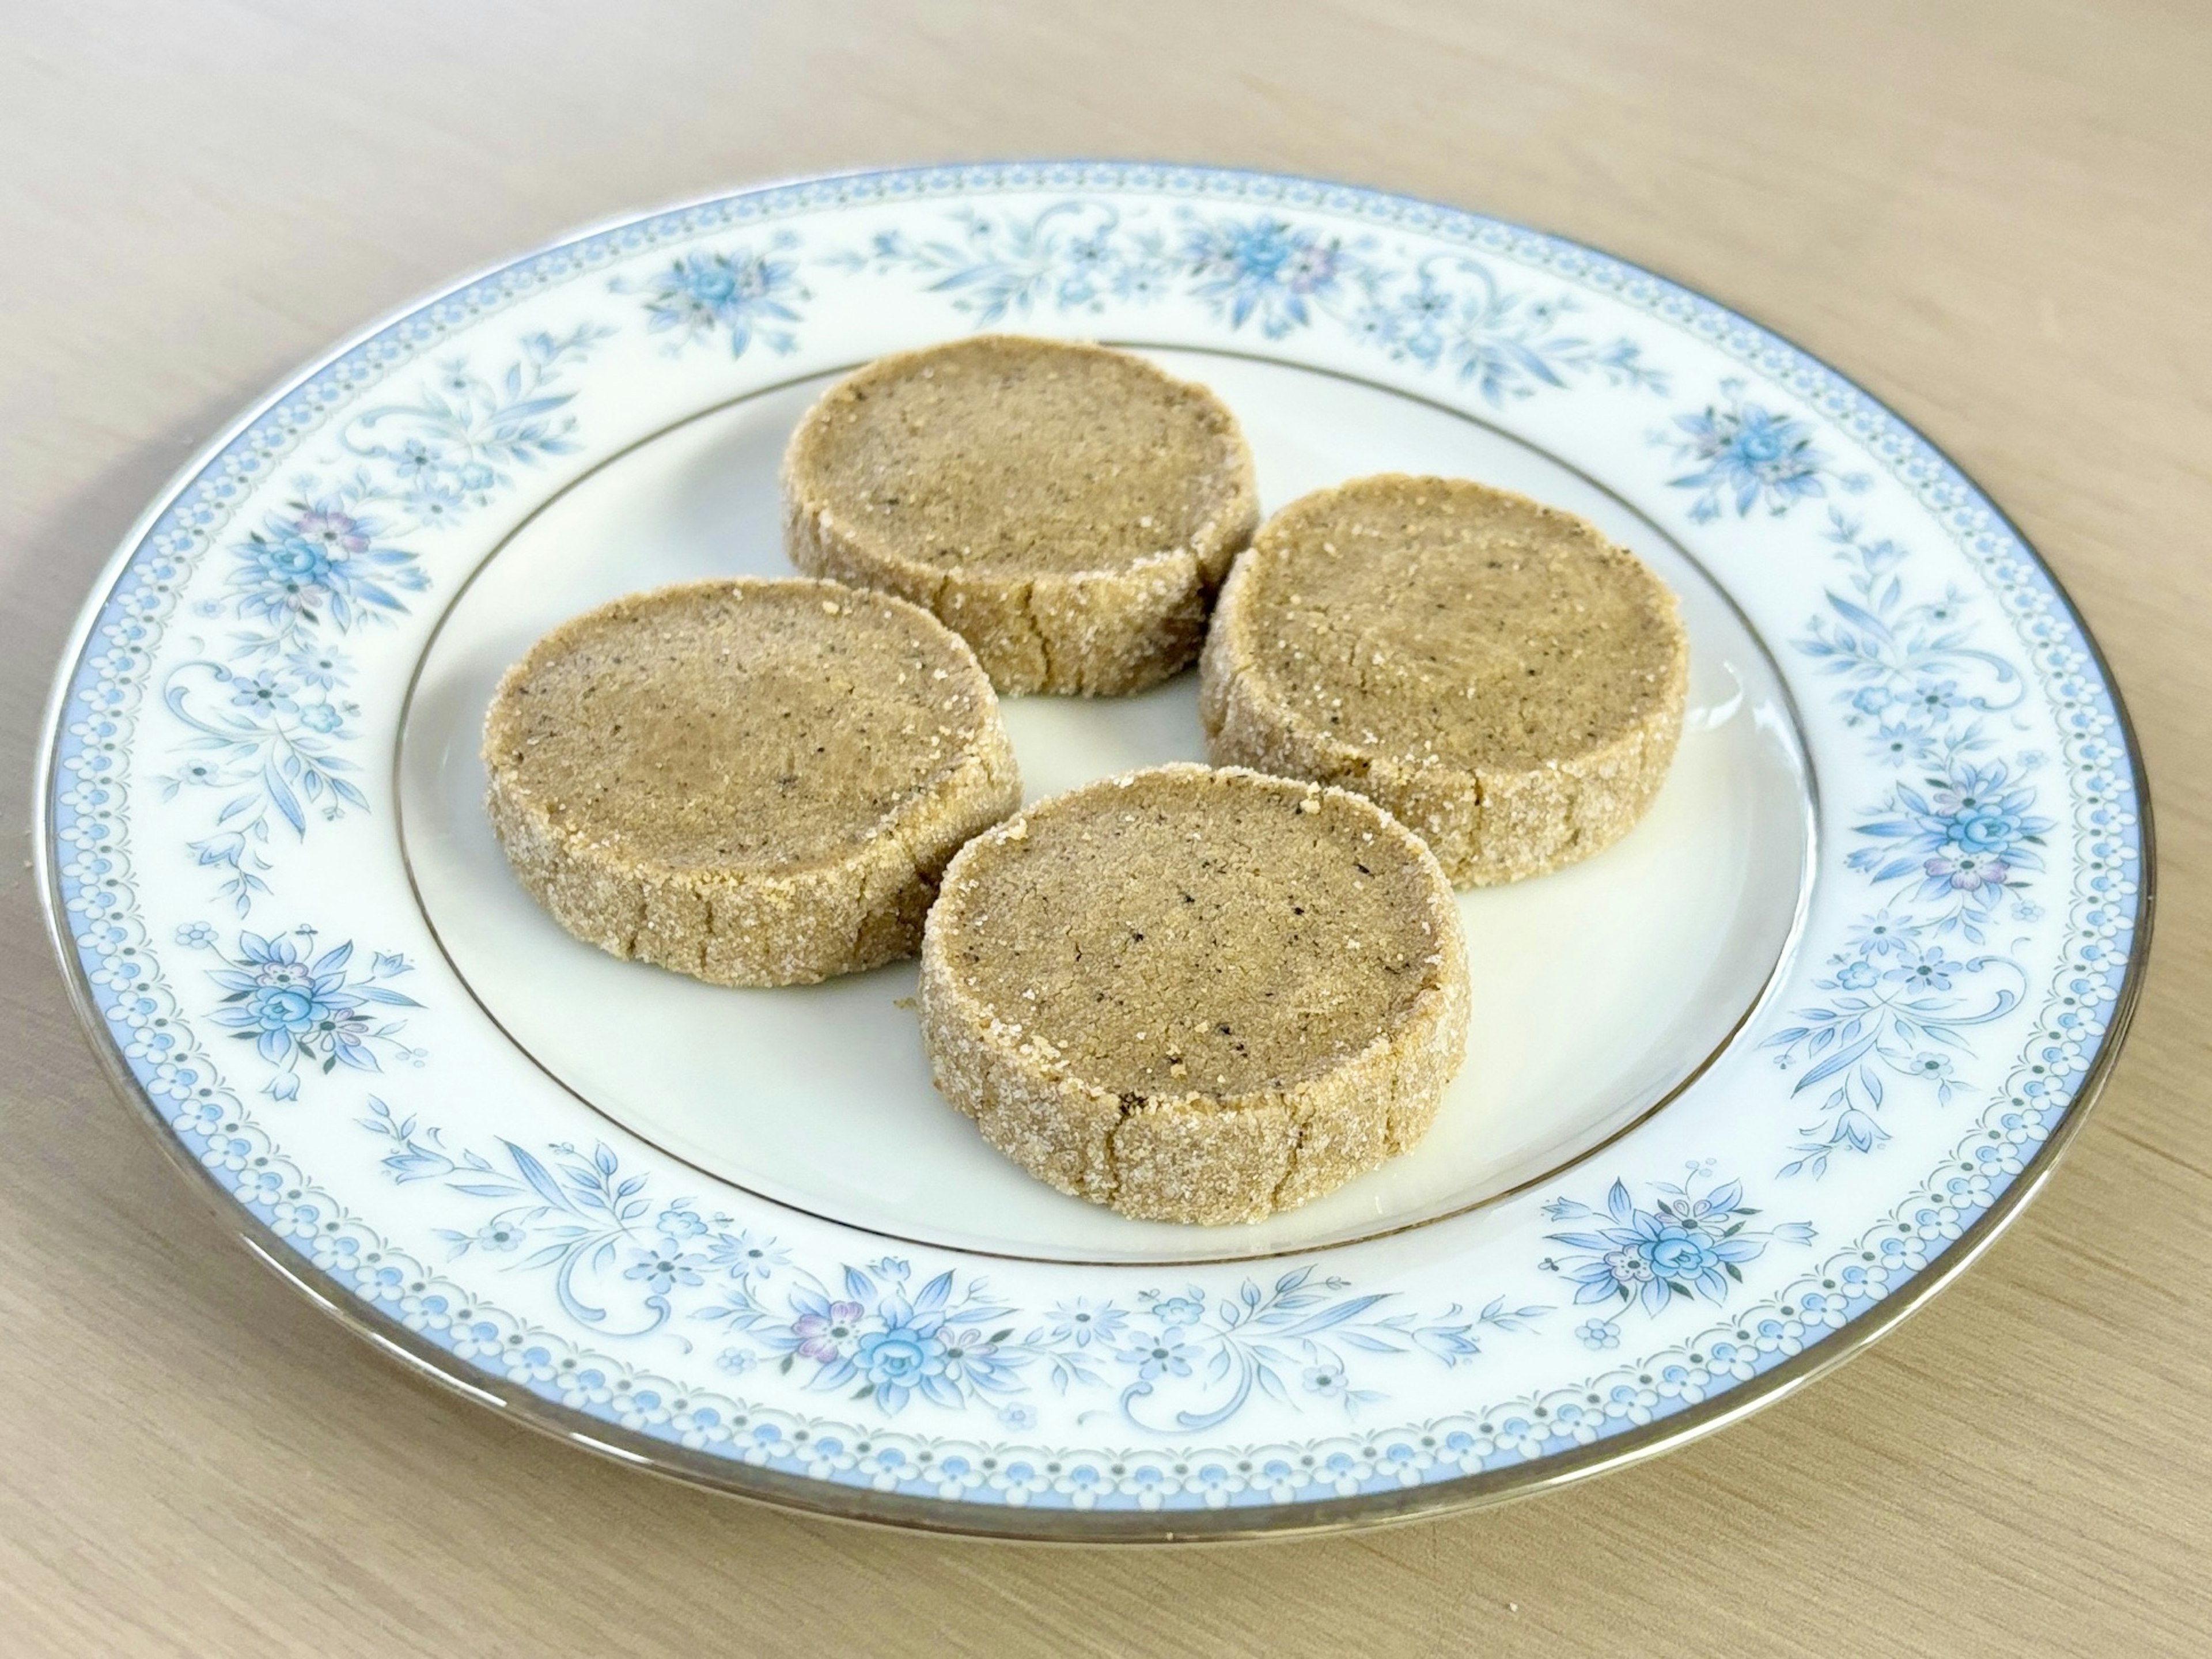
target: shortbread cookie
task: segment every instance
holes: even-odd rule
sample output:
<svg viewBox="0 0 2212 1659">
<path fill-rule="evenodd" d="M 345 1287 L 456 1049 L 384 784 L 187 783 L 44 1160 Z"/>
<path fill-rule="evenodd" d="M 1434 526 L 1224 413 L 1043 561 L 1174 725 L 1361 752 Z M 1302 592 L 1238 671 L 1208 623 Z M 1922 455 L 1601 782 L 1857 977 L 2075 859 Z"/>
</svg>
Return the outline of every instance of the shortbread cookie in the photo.
<svg viewBox="0 0 2212 1659">
<path fill-rule="evenodd" d="M 1687 688 L 1687 644 L 1674 596 L 1641 562 L 1575 515 L 1466 480 L 1382 475 L 1308 495 L 1273 516 L 1237 566 L 1222 594 L 1202 660 L 1201 711 L 1212 759 L 1340 786 L 1372 798 L 1425 840 L 1455 885 L 1485 885 L 1547 872 L 1589 856 L 1626 835 L 1657 795 L 1676 748 Z"/>
<path fill-rule="evenodd" d="M 942 871 L 959 846 L 1019 805 L 1018 768 L 991 689 L 967 647 L 926 612 L 897 599 L 819 580 L 709 580 L 625 598 L 570 621 L 545 636 L 502 679 L 487 719 L 483 747 L 491 824 L 524 886 L 573 935 L 599 947 L 724 985 L 779 985 L 814 981 L 914 954 Z"/>
<path fill-rule="evenodd" d="M 982 336 L 876 361 L 830 388 L 799 425 L 782 469 L 787 549 L 801 570 L 892 592 L 926 607 L 969 641 L 999 691 L 1117 695 L 1140 690 L 1185 667 L 1199 653 L 1211 604 L 1235 556 L 1248 544 L 1259 518 L 1250 458 L 1233 416 L 1207 389 L 1176 380 L 1138 356 L 1090 345 L 1011 336 Z"/>
<path fill-rule="evenodd" d="M 1248 772 L 1178 763 L 1099 781 L 1048 799 L 969 844 L 949 867 L 925 933 L 919 1004 L 937 1085 L 1007 1158 L 1056 1188 L 1139 1218 L 1206 1223 L 1249 1221 L 1324 1194 L 1419 1141 L 1464 1054 L 1470 1008 L 1465 948 L 1449 884 L 1422 842 L 1360 796 Z"/>
</svg>

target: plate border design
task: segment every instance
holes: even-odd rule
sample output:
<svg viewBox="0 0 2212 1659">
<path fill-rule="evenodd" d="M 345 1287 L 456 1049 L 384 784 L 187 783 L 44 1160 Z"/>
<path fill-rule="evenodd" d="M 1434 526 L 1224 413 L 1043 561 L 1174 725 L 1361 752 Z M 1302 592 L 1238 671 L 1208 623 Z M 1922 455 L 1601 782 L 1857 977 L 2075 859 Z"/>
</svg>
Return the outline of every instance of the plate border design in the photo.
<svg viewBox="0 0 2212 1659">
<path fill-rule="evenodd" d="M 40 817 L 33 849 L 40 900 L 73 1004 L 106 1073 L 252 1252 L 339 1321 L 416 1371 L 539 1430 L 624 1462 L 816 1513 L 949 1532 L 1096 1543 L 1308 1534 L 1499 1501 L 1629 1462 L 1712 1431 L 1794 1390 L 1863 1348 L 1963 1272 L 2033 1197 L 2094 1107 L 2121 1051 L 2146 970 L 2155 908 L 2154 832 L 2140 744 L 2108 664 L 2057 575 L 1996 505 L 1934 445 L 1832 368 L 1744 317 L 1651 272 L 1560 238 L 1388 192 L 1251 172 L 1144 163 L 1007 163 L 852 173 L 750 189 L 610 222 L 471 277 L 363 329 L 250 407 L 165 485 L 106 564 L 72 633 L 46 714 L 36 787 Z M 1637 1424 L 1561 1449 L 1532 1450 L 1469 1474 L 1351 1494 L 1206 1509 L 1018 1508 L 1008 1503 L 934 1498 L 747 1463 L 561 1403 L 471 1364 L 392 1318 L 311 1263 L 198 1161 L 140 1084 L 96 999 L 67 919 L 57 845 L 63 828 L 58 789 L 70 701 L 96 633 L 143 544 L 204 477 L 236 490 L 257 480 L 326 409 L 461 325 L 548 284 L 659 245 L 815 205 L 1018 190 L 1079 190 L 1087 186 L 1328 211 L 1456 240 L 1558 272 L 1686 328 L 1786 386 L 1860 441 L 1966 544 L 2023 558 L 2078 641 L 2126 750 L 2139 858 L 2128 956 L 2097 1046 L 2057 1121 L 2010 1182 L 1984 1200 L 1960 1200 L 1924 1267 L 1826 1335 L 1808 1332 L 1794 1352 L 1765 1346 L 1749 1373 L 1713 1392 L 1685 1389 Z"/>
</svg>

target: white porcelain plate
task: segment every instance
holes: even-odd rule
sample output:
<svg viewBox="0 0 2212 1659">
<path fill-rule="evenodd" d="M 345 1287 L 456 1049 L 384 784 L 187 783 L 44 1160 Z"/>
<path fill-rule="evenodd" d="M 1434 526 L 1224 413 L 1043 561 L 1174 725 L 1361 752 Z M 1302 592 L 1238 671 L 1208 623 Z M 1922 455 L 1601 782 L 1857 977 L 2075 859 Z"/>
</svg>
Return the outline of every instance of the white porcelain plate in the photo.
<svg viewBox="0 0 2212 1659">
<path fill-rule="evenodd" d="M 1626 1460 L 1724 1421 L 1854 1349 L 1970 1259 L 2038 1182 L 2110 1064 L 2148 936 L 2148 827 L 2135 752 L 2092 642 L 2033 552 L 1950 463 L 1850 383 L 1729 311 L 1572 243 L 1406 198 L 1249 173 L 1073 163 L 881 173 L 750 191 L 583 235 L 455 289 L 341 348 L 246 417 L 149 511 L 90 602 L 55 702 L 43 855 L 57 940 L 102 1052 L 260 1255 L 393 1354 L 542 1428 L 665 1472 L 823 1511 L 955 1530 L 1100 1540 L 1300 1530 L 1494 1498 Z M 1376 470 L 1468 475 L 1580 511 L 1652 564 L 1681 596 L 1693 646 L 1689 718 L 1675 767 L 1650 817 L 1615 848 L 1557 876 L 1462 896 L 1476 997 L 1469 1061 L 1421 1148 L 1322 1200 L 1250 1228 L 1135 1224 L 1022 1176 L 931 1091 L 902 965 L 805 990 L 730 991 L 608 957 L 568 939 L 514 884 L 482 816 L 478 732 L 495 676 L 554 623 L 618 593 L 695 576 L 781 571 L 775 465 L 797 416 L 830 378 L 877 355 L 984 327 L 1119 342 L 1223 395 L 1253 441 L 1264 505 Z M 1030 795 L 1203 749 L 1189 675 L 1133 700 L 1012 699 L 1005 707 Z"/>
</svg>

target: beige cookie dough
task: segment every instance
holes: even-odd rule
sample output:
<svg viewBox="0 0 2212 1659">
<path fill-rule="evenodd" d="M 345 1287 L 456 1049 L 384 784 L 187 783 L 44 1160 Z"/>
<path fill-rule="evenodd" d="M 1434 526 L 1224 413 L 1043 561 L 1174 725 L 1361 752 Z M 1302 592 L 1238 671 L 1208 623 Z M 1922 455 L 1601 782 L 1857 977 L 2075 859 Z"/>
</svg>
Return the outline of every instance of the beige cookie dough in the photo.
<svg viewBox="0 0 2212 1659">
<path fill-rule="evenodd" d="M 1541 874 L 1583 860 L 1617 841 L 1640 819 L 1663 783 L 1680 731 L 1687 682 L 1687 643 L 1674 595 L 1639 561 L 1576 515 L 1466 480 L 1383 474 L 1305 495 L 1271 518 L 1226 582 L 1201 661 L 1201 710 L 1212 758 L 1358 791 L 1424 837 L 1455 885 L 1485 885 Z"/>
<path fill-rule="evenodd" d="M 1324 1194 L 1419 1141 L 1464 1054 L 1470 1008 L 1465 947 L 1449 885 L 1423 843 L 1362 797 L 1243 770 L 1177 764 L 1104 780 L 1047 799 L 969 843 L 950 866 L 924 935 L 919 1002 L 938 1088 L 1011 1160 L 1054 1187 L 1139 1218 L 1212 1224 L 1254 1220 Z"/>
<path fill-rule="evenodd" d="M 962 844 L 1019 805 L 1018 773 L 992 690 L 966 646 L 926 612 L 896 599 L 822 581 L 792 579 L 704 581 L 620 599 L 548 634 L 501 681 L 483 740 L 490 822 L 521 884 L 572 934 L 602 949 L 724 985 L 807 983 L 914 954 L 943 868 Z"/>
<path fill-rule="evenodd" d="M 1119 695 L 1143 689 L 1183 668 L 1198 654 L 1214 594 L 1259 520 L 1250 456 L 1232 415 L 1213 395 L 1127 353 L 1065 342 L 994 334 L 880 359 L 834 386 L 803 419 L 788 446 L 782 471 L 787 550 L 802 571 L 895 593 L 927 608 L 969 641 L 999 691 Z"/>
</svg>

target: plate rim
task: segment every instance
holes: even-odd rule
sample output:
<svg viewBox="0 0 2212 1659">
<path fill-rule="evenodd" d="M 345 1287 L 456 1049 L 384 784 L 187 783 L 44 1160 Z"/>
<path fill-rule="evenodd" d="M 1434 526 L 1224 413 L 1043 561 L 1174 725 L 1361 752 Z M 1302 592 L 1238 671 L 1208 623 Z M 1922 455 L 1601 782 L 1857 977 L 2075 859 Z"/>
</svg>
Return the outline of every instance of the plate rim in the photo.
<svg viewBox="0 0 2212 1659">
<path fill-rule="evenodd" d="M 1996 1241 L 2039 1192 L 2101 1098 L 2130 1034 L 2148 966 L 2158 904 L 2154 806 L 2139 736 L 2112 664 L 2058 573 L 2000 503 L 1946 449 L 1853 378 L 1746 311 L 1642 264 L 1540 227 L 1382 187 L 1263 169 L 1126 158 L 1047 158 L 869 167 L 774 177 L 585 223 L 515 254 L 495 259 L 378 316 L 309 359 L 228 421 L 155 493 L 97 574 L 66 639 L 39 729 L 33 781 L 33 874 L 48 939 L 88 1045 L 112 1086 L 248 1251 L 328 1315 L 401 1366 L 527 1427 L 609 1460 L 718 1492 L 829 1518 L 951 1535 L 1080 1544 L 1218 1541 L 1317 1535 L 1462 1511 L 1543 1492 L 1645 1459 L 1717 1431 L 1791 1394 L 1860 1353 L 1949 1285 Z M 851 179 L 920 177 L 973 169 L 981 173 L 1137 169 L 1326 190 L 1485 220 L 1624 269 L 1738 320 L 1764 343 L 1811 363 L 1907 432 L 1973 491 L 2039 571 L 2097 672 L 2127 750 L 2140 852 L 2129 953 L 2102 1040 L 2061 1117 L 2019 1174 L 1932 1263 L 1832 1334 L 1720 1393 L 1652 1420 L 1535 1460 L 1403 1488 L 1329 1498 L 1189 1510 L 1039 1510 L 921 1497 L 784 1473 L 694 1449 L 550 1401 L 440 1349 L 307 1261 L 191 1156 L 138 1082 L 100 1011 L 67 926 L 57 845 L 60 750 L 71 686 L 106 602 L 157 520 L 224 449 L 295 392 L 384 331 L 520 264 L 613 231 L 744 197 Z"/>
</svg>

